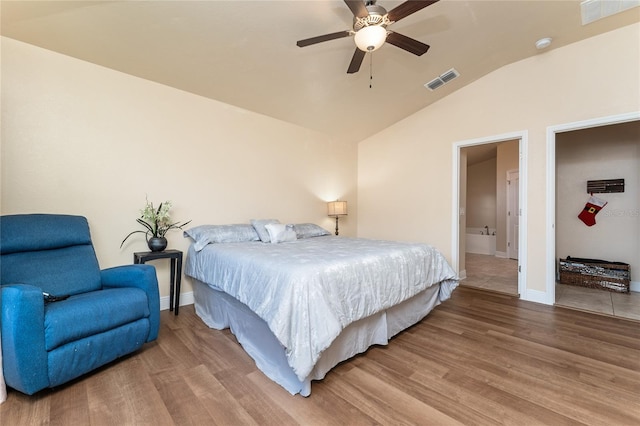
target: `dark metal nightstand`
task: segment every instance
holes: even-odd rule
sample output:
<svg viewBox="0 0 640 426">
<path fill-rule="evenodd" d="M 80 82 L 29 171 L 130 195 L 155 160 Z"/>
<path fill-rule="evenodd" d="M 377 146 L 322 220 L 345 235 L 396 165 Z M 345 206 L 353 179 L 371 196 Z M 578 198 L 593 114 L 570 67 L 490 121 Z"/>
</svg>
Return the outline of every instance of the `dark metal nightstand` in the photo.
<svg viewBox="0 0 640 426">
<path fill-rule="evenodd" d="M 134 252 L 134 264 L 143 264 L 149 261 L 159 259 L 171 259 L 170 290 L 170 299 L 169 303 L 170 311 L 174 311 L 174 295 L 175 297 L 175 315 L 178 315 L 179 311 L 179 303 L 181 283 L 183 252 L 178 250 L 166 250 L 158 252 Z"/>
</svg>

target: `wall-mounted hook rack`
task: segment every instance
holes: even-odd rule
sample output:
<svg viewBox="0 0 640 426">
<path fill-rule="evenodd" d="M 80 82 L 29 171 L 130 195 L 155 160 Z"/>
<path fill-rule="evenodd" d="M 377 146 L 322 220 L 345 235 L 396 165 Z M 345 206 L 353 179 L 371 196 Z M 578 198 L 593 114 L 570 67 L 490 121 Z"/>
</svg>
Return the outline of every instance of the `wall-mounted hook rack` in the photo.
<svg viewBox="0 0 640 426">
<path fill-rule="evenodd" d="M 619 193 L 624 192 L 625 182 L 624 184 L 624 179 L 609 179 L 607 180 L 593 180 L 587 181 L 587 193 L 593 194 L 594 193 Z"/>
</svg>

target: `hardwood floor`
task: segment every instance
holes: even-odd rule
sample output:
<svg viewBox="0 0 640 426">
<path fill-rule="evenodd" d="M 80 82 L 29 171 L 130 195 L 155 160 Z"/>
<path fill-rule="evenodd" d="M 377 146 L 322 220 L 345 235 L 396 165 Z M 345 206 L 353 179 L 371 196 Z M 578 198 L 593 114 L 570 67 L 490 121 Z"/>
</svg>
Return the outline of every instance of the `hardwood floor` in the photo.
<svg viewBox="0 0 640 426">
<path fill-rule="evenodd" d="M 464 287 L 455 290 L 453 298 L 435 309 L 425 320 L 395 337 L 387 347 L 376 347 L 336 367 L 323 381 L 313 383 L 311 397 L 292 396 L 261 374 L 229 332 L 208 329 L 195 314 L 192 306 L 181 307 L 178 318 L 163 310 L 160 338 L 137 353 L 64 386 L 29 397 L 10 389 L 7 402 L 0 406 L 1 425 L 59 424 L 64 425 L 237 425 L 252 424 L 263 425 L 458 424 L 481 425 L 506 424 L 520 425 L 545 424 L 640 425 L 640 323 L 522 301 L 512 297 Z"/>
</svg>

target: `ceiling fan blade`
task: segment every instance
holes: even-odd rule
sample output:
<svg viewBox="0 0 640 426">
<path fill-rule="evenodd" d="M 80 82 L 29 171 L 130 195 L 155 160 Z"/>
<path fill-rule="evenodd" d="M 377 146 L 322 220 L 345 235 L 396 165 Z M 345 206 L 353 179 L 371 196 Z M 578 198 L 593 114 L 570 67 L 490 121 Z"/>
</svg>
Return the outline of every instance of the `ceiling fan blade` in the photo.
<svg viewBox="0 0 640 426">
<path fill-rule="evenodd" d="M 396 22 L 422 9 L 435 3 L 440 0 L 410 0 L 401 4 L 388 12 L 388 19 L 393 22 Z"/>
<path fill-rule="evenodd" d="M 368 17 L 369 13 L 365 6 L 364 0 L 344 0 L 344 1 L 351 11 L 355 17 L 361 18 Z"/>
<path fill-rule="evenodd" d="M 351 31 L 343 31 L 339 32 L 333 33 L 297 41 L 297 46 L 301 47 L 305 47 L 311 45 L 327 41 L 340 38 L 346 37 L 351 35 Z"/>
<path fill-rule="evenodd" d="M 347 72 L 349 74 L 355 73 L 359 71 L 361 65 L 364 59 L 366 52 L 363 51 L 357 48 L 356 48 Z"/>
<path fill-rule="evenodd" d="M 418 56 L 421 56 L 429 50 L 430 46 L 416 40 L 395 32 L 389 32 L 385 41 L 393 45 Z"/>
</svg>

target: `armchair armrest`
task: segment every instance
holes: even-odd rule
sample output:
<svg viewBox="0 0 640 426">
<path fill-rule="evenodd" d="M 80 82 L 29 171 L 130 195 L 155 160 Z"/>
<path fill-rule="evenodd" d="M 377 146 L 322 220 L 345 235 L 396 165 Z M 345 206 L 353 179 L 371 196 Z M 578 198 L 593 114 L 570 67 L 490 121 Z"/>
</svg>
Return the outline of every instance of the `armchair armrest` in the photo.
<svg viewBox="0 0 640 426">
<path fill-rule="evenodd" d="M 101 271 L 101 279 L 103 288 L 132 287 L 140 288 L 146 292 L 148 296 L 150 316 L 150 332 L 146 342 L 151 342 L 157 338 L 160 324 L 160 309 L 158 283 L 156 274 L 155 267 L 151 265 L 141 264 L 135 265 L 127 265 L 110 268 L 105 269 Z"/>
<path fill-rule="evenodd" d="M 12 284 L 0 286 L 1 322 L 2 356 L 4 375 L 7 385 L 26 394 L 32 394 L 39 390 L 49 386 L 48 364 L 47 353 L 45 346 L 44 313 L 44 301 L 41 288 L 23 284 Z"/>
</svg>

